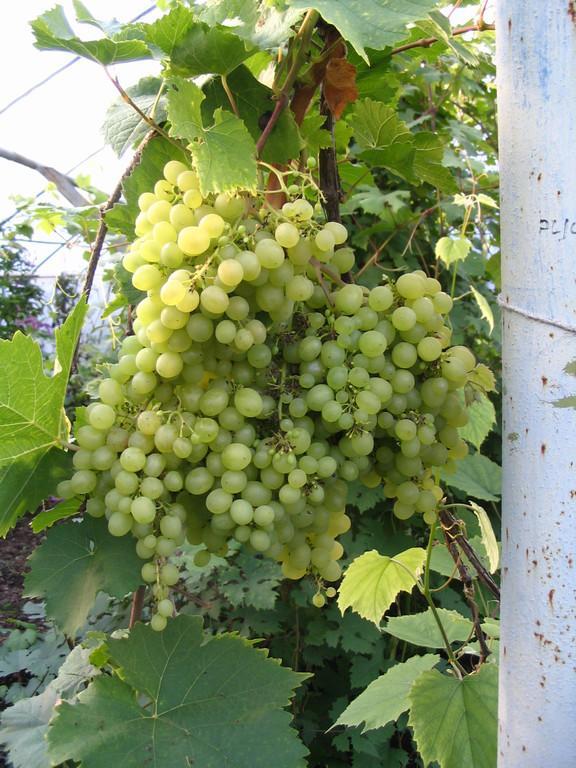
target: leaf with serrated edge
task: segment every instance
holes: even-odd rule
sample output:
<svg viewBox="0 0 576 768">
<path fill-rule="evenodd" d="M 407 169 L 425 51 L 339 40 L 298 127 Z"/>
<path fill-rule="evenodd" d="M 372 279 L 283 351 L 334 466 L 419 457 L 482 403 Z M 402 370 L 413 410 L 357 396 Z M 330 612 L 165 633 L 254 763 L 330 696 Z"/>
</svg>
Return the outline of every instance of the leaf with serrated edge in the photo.
<svg viewBox="0 0 576 768">
<path fill-rule="evenodd" d="M 409 695 L 411 704 L 409 724 L 413 729 L 416 743 L 425 765 L 436 762 L 443 768 L 495 768 L 497 755 L 497 714 L 498 670 L 494 664 L 483 664 L 479 670 L 461 679 L 433 670 L 424 673 L 414 682 Z"/>
<path fill-rule="evenodd" d="M 202 23 L 196 23 L 191 26 L 174 47 L 171 53 L 170 68 L 174 74 L 186 77 L 193 77 L 206 74 L 228 75 L 252 54 L 253 49 L 231 31 L 224 28 L 211 28 L 207 25 Z"/>
<path fill-rule="evenodd" d="M 467 456 L 457 463 L 455 472 L 451 474 L 442 473 L 444 482 L 449 485 L 463 491 L 473 497 L 489 501 L 496 501 L 500 498 L 502 472 L 501 467 L 487 457 L 480 454 L 475 454 Z"/>
<path fill-rule="evenodd" d="M 397 720 L 400 715 L 409 708 L 410 704 L 408 698 L 410 687 L 421 673 L 434 667 L 441 659 L 438 654 L 429 654 L 422 656 L 415 656 L 402 663 L 396 665 L 371 683 L 344 711 L 334 725 L 359 726 L 364 725 L 362 732 L 371 730 L 385 726 L 388 722 Z"/>
<path fill-rule="evenodd" d="M 112 765 L 135 768 L 153 764 L 157 768 L 174 768 L 187 765 L 205 768 L 270 768 L 294 768 L 301 765 L 306 750 L 290 725 L 290 714 L 284 710 L 295 689 L 306 676 L 293 672 L 267 657 L 267 652 L 236 636 L 224 635 L 214 638 L 203 635 L 201 618 L 182 615 L 168 622 L 165 632 L 156 633 L 149 627 L 137 624 L 127 639 L 108 641 L 111 660 L 120 667 L 122 679 L 102 676 L 89 686 L 76 705 L 62 704 L 50 727 L 48 737 L 50 757 L 55 765 L 70 759 L 81 762 L 83 768 L 108 768 Z"/>
<path fill-rule="evenodd" d="M 496 414 L 494 406 L 490 399 L 482 393 L 476 393 L 479 399 L 475 399 L 467 408 L 469 419 L 468 423 L 463 427 L 459 428 L 459 433 L 461 437 L 469 442 L 479 450 L 484 441 L 491 431 L 496 421 Z"/>
<path fill-rule="evenodd" d="M 471 243 L 467 238 L 463 237 L 454 238 L 448 237 L 442 237 L 437 241 L 435 249 L 436 257 L 448 267 L 456 262 L 465 260 L 469 253 L 471 248 Z"/>
<path fill-rule="evenodd" d="M 336 27 L 343 36 L 368 63 L 368 57 L 364 48 L 380 50 L 394 44 L 405 37 L 407 30 L 407 25 L 422 18 L 437 5 L 436 0 L 314 0 L 289 0 L 289 7 L 303 9 L 313 8 L 319 11 L 325 21 Z"/>
<path fill-rule="evenodd" d="M 45 376 L 41 348 L 37 342 L 19 331 L 15 333 L 12 340 L 0 340 L 0 366 L 2 373 L 0 380 L 0 463 L 4 463 L 30 455 L 57 445 L 62 436 L 67 437 L 63 408 L 64 398 L 74 350 L 86 312 L 86 301 L 82 299 L 61 328 L 56 331 L 56 350 L 57 354 L 54 377 Z"/>
<path fill-rule="evenodd" d="M 256 170 L 256 146 L 243 121 L 231 113 L 218 109 L 214 113 L 214 122 L 212 126 L 204 127 L 201 112 L 201 104 L 205 97 L 204 93 L 193 83 L 176 77 L 172 82 L 172 87 L 168 93 L 168 115 L 171 125 L 171 134 L 191 142 L 189 148 L 194 159 L 200 182 L 200 186 L 202 194 L 238 189 L 255 189 L 257 179 Z"/>
<path fill-rule="evenodd" d="M 500 555 L 498 544 L 493 528 L 487 513 L 482 507 L 473 501 L 469 502 L 477 518 L 481 533 L 481 538 L 487 554 L 491 573 L 495 573 L 498 568 Z"/>
<path fill-rule="evenodd" d="M 164 15 L 159 19 L 146 27 L 146 38 L 148 42 L 156 46 L 169 56 L 171 56 L 176 46 L 180 44 L 187 33 L 194 24 L 194 15 L 191 10 L 180 5 L 170 9 L 170 12 Z"/>
<path fill-rule="evenodd" d="M 403 616 L 391 617 L 383 627 L 384 631 L 395 637 L 411 644 L 428 648 L 445 648 L 444 640 L 430 607 L 427 611 Z M 436 612 L 441 621 L 447 637 L 450 642 L 463 642 L 469 639 L 473 631 L 473 623 L 456 611 L 438 608 Z"/>
<path fill-rule="evenodd" d="M 66 634 L 73 636 L 84 624 L 99 592 L 103 591 L 115 597 L 121 597 L 137 588 L 141 582 L 140 574 L 141 562 L 135 553 L 132 540 L 128 537 L 116 538 L 109 535 L 105 521 L 87 517 L 81 523 L 69 522 L 51 529 L 48 533 L 45 541 L 35 550 L 30 559 L 30 570 L 25 579 L 25 590 L 27 597 L 44 597 L 48 614 Z"/>
<path fill-rule="evenodd" d="M 393 558 L 381 555 L 375 550 L 366 552 L 351 563 L 345 573 L 339 592 L 338 605 L 343 614 L 349 606 L 362 617 L 371 621 L 378 625 L 383 615 L 401 591 L 411 592 L 422 572 L 426 556 L 425 550 L 421 548 L 412 548 L 400 553 Z"/>
</svg>

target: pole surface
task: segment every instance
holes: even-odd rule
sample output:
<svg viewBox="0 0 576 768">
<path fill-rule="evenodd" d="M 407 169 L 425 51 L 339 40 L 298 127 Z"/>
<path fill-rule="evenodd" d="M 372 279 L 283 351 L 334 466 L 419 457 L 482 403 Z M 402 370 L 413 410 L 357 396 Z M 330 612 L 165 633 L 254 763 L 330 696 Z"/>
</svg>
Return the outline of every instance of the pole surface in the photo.
<svg viewBox="0 0 576 768">
<path fill-rule="evenodd" d="M 502 195 L 502 302 L 510 306 L 503 308 L 503 569 L 498 768 L 576 768 L 576 409 L 555 407 L 557 400 L 576 394 L 576 377 L 563 371 L 576 357 L 576 3 L 569 0 L 498 0 L 497 11 L 498 114 Z"/>
</svg>

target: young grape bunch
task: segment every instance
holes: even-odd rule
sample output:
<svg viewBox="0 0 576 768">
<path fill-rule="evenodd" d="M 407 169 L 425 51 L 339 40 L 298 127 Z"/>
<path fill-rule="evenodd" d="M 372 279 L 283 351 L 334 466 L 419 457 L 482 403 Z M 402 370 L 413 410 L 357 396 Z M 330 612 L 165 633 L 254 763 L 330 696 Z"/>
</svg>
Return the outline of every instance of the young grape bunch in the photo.
<svg viewBox="0 0 576 768">
<path fill-rule="evenodd" d="M 122 262 L 143 297 L 135 307 L 134 334 L 123 340 L 118 358 L 98 385 L 98 399 L 86 408 L 86 422 L 75 429 L 74 475 L 58 487 L 60 497 L 85 496 L 88 515 L 104 518 L 111 536 L 133 536 L 142 565 L 142 580 L 150 585 L 156 603 L 150 626 L 161 631 L 175 611 L 170 589 L 179 581 L 179 570 L 169 558 L 186 542 L 200 546 L 193 561 L 200 567 L 238 547 L 278 560 L 286 578 L 298 579 L 311 572 L 321 586 L 313 603 L 322 606 L 341 575 L 343 548 L 338 539 L 352 524 L 346 512 L 349 484 L 357 479 L 369 487 L 381 486 L 399 520 L 421 514 L 426 522 L 433 522 L 443 492 L 436 480 L 440 467 L 449 470 L 468 450 L 458 431 L 467 421 L 467 411 L 459 392 L 467 385 L 477 363 L 468 348 L 450 345 L 451 330 L 445 321 L 453 303 L 438 281 L 417 270 L 370 290 L 342 280 L 355 263 L 346 228 L 338 222 L 320 221 L 312 194 L 292 197 L 279 211 L 269 209 L 260 198 L 225 193 L 204 195 L 195 171 L 179 161 L 169 161 L 153 189 L 140 195 L 134 240 Z"/>
</svg>

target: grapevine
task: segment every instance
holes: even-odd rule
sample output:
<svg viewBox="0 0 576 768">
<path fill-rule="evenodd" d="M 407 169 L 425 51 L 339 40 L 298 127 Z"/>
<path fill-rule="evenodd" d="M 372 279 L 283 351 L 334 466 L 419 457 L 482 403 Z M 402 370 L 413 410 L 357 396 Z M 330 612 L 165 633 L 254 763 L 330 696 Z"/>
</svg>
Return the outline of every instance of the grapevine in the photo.
<svg viewBox="0 0 576 768">
<path fill-rule="evenodd" d="M 74 474 L 57 488 L 60 497 L 87 496 L 86 513 L 105 518 L 111 536 L 134 536 L 145 583 L 151 585 L 156 605 L 150 626 L 161 631 L 175 611 L 169 592 L 179 581 L 179 569 L 168 559 L 185 540 L 199 547 L 194 564 L 207 566 L 212 554 L 223 556 L 239 546 L 279 561 L 285 578 L 299 579 L 311 572 L 319 586 L 312 603 L 320 608 L 336 591 L 330 585 L 340 579 L 343 548 L 338 539 L 352 524 L 346 513 L 349 483 L 358 480 L 368 487 L 383 486 L 383 494 L 393 502 L 393 514 L 404 521 L 419 513 L 427 524 L 435 521 L 443 492 L 437 478 L 467 454 L 467 445 L 457 431 L 469 420 L 462 391 L 477 363 L 468 348 L 450 345 L 451 331 L 446 319 L 454 303 L 436 279 L 416 270 L 370 289 L 347 281 L 356 260 L 343 224 L 322 220 L 319 194 L 310 176 L 299 173 L 284 186 L 288 201 L 278 211 L 268 206 L 264 196 L 223 193 L 202 196 L 197 173 L 179 161 L 169 161 L 153 189 L 140 195 L 134 242 L 122 260 L 135 288 L 147 294 L 135 308 L 134 334 L 123 340 L 118 358 L 98 387 L 99 399 L 89 405 L 75 433 Z"/>
</svg>

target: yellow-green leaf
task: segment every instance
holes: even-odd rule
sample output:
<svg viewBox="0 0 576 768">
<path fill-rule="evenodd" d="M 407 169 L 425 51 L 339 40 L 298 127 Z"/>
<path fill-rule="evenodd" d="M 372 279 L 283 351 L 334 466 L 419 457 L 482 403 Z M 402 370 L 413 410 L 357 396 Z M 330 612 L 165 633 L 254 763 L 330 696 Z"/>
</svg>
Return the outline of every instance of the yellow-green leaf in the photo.
<svg viewBox="0 0 576 768">
<path fill-rule="evenodd" d="M 401 591 L 411 592 L 422 572 L 427 553 L 421 548 L 410 548 L 392 558 L 381 555 L 375 550 L 368 551 L 353 561 L 347 569 L 339 591 L 338 606 L 343 614 L 349 607 L 361 616 L 378 625 L 383 615 Z"/>
<path fill-rule="evenodd" d="M 486 550 L 489 562 L 490 572 L 493 573 L 498 569 L 500 554 L 497 540 L 491 523 L 487 513 L 482 507 L 473 501 L 469 502 L 477 518 L 480 528 L 482 541 Z"/>
<path fill-rule="evenodd" d="M 491 334 L 494 328 L 494 318 L 492 310 L 487 300 L 474 286 L 470 286 L 471 291 L 478 305 L 483 319 L 487 321 L 489 328 L 489 334 Z"/>
</svg>

